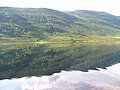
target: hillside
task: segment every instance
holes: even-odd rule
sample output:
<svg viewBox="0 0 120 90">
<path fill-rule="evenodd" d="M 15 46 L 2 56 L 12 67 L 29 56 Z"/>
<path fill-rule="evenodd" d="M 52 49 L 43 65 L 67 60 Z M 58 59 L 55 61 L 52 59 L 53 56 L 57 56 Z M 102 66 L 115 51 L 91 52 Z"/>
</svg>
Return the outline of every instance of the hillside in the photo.
<svg viewBox="0 0 120 90">
<path fill-rule="evenodd" d="M 17 38 L 15 37 L 26 38 L 47 38 L 50 36 L 59 36 L 64 37 L 64 36 L 68 37 L 72 37 L 91 36 L 115 36 L 120 35 L 120 17 L 115 16 L 104 12 L 98 12 L 94 11 L 80 10 L 69 12 L 62 12 L 55 10 L 44 8 L 18 8 L 4 7 L 0 7 L 0 37 L 10 37 Z"/>
</svg>

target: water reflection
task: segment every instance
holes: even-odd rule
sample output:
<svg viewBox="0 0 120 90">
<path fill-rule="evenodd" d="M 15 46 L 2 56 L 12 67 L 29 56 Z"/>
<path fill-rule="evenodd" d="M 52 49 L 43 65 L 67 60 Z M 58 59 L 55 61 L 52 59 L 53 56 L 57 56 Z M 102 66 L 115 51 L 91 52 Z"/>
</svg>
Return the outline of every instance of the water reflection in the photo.
<svg viewBox="0 0 120 90">
<path fill-rule="evenodd" d="M 109 43 L 97 44 L 86 43 L 84 44 L 61 44 L 37 45 L 13 46 L 13 45 L 6 49 L 4 49 L 5 46 L 0 48 L 2 48 L 2 49 L 0 53 L 0 79 L 13 78 L 28 76 L 34 76 L 51 75 L 54 73 L 62 72 L 60 71 L 63 70 L 68 70 L 66 71 L 74 70 L 78 70 L 85 71 L 92 70 L 98 68 L 105 68 L 116 63 L 120 62 L 120 45 L 118 44 L 107 44 Z"/>
<path fill-rule="evenodd" d="M 116 64 L 106 68 L 107 69 L 99 69 L 99 71 L 93 70 L 89 70 L 89 72 L 73 71 L 63 71 L 60 73 L 56 73 L 50 76 L 34 77 L 30 77 L 28 78 L 26 77 L 18 79 L 6 80 L 1 80 L 0 83 L 0 90 L 120 90 L 120 68 L 120 64 Z"/>
</svg>

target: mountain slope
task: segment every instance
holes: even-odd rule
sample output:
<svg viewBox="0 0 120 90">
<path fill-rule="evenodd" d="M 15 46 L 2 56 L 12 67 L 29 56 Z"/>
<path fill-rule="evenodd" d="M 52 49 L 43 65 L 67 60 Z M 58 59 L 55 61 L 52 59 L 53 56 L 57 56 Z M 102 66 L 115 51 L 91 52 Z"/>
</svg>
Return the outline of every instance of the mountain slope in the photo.
<svg viewBox="0 0 120 90">
<path fill-rule="evenodd" d="M 71 12 L 62 12 L 55 10 L 44 8 L 16 8 L 4 7 L 0 7 L 0 37 L 13 37 L 32 38 L 46 38 L 50 36 L 72 36 L 76 37 L 75 36 L 79 37 L 80 36 L 113 36 L 120 35 L 120 18 L 116 16 L 114 16 L 104 12 L 99 12 L 83 10 L 79 10 Z"/>
</svg>

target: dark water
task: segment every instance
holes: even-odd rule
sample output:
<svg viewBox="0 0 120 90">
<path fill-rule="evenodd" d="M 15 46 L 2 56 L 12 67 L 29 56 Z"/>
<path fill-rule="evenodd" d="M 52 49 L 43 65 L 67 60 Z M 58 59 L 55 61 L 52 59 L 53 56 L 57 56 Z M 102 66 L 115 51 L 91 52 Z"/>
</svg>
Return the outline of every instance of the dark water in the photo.
<svg viewBox="0 0 120 90">
<path fill-rule="evenodd" d="M 0 90 L 120 90 L 120 69 L 120 63 L 119 65 L 120 59 L 120 44 L 116 42 L 117 43 L 94 43 L 72 44 L 53 44 L 31 45 L 4 45 L 0 46 Z M 12 79 L 12 78 L 16 78 L 17 79 Z M 35 77 L 30 77 L 33 76 Z"/>
</svg>

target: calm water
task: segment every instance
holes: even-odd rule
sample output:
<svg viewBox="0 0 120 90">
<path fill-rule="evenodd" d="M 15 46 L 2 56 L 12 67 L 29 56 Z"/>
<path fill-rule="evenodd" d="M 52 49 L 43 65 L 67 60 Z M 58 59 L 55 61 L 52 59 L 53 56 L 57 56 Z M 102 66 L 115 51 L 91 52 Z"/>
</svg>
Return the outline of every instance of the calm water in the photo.
<svg viewBox="0 0 120 90">
<path fill-rule="evenodd" d="M 120 59 L 120 44 L 116 42 L 117 43 L 97 43 L 71 44 L 55 44 L 33 45 L 1 45 L 0 48 L 0 90 L 120 90 Z"/>
</svg>

